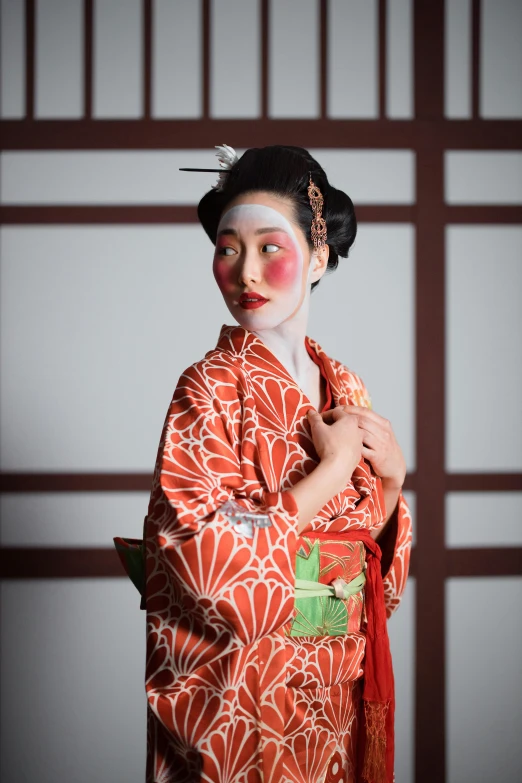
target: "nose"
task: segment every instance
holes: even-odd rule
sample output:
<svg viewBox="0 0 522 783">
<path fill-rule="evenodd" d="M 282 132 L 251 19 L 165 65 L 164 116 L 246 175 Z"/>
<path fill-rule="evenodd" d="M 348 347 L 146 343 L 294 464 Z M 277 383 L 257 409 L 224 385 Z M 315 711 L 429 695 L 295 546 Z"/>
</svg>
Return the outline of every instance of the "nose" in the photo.
<svg viewBox="0 0 522 783">
<path fill-rule="evenodd" d="M 239 260 L 238 279 L 239 285 L 246 286 L 253 283 L 258 283 L 262 278 L 262 265 L 260 260 L 255 252 L 247 250 L 244 251 Z"/>
</svg>

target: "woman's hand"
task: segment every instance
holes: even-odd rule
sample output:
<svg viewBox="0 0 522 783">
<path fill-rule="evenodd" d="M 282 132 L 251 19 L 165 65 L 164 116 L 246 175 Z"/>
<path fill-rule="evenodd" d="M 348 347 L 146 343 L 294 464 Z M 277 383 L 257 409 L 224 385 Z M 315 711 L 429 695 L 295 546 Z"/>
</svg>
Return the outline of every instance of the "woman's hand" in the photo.
<svg viewBox="0 0 522 783">
<path fill-rule="evenodd" d="M 368 408 L 359 406 L 343 406 L 343 410 L 351 419 L 356 420 L 363 439 L 362 454 L 371 464 L 374 471 L 382 480 L 386 511 L 384 523 L 378 531 L 372 531 L 371 535 L 375 539 L 381 536 L 397 505 L 399 497 L 406 475 L 406 464 L 400 447 L 396 439 L 390 422 L 384 418 Z M 322 417 L 327 422 L 333 419 L 334 411 L 323 412 Z"/>
<path fill-rule="evenodd" d="M 359 427 L 357 419 L 347 414 L 341 406 L 331 411 L 330 424 L 326 423 L 317 411 L 309 410 L 308 417 L 313 443 L 320 460 L 319 464 L 307 475 L 293 486 L 290 492 L 294 497 L 299 510 L 298 533 L 302 532 L 325 504 L 345 488 L 362 456 L 363 433 Z"/>
<path fill-rule="evenodd" d="M 406 474 L 406 464 L 401 450 L 389 421 L 368 408 L 359 406 L 342 406 L 345 413 L 352 419 L 356 420 L 363 439 L 362 454 L 371 464 L 375 473 L 383 480 L 383 484 L 388 488 L 400 489 L 404 482 Z M 324 421 L 333 420 L 333 411 L 328 411 L 322 414 Z"/>
<path fill-rule="evenodd" d="M 339 477 L 341 487 L 345 486 L 349 481 L 355 469 L 361 458 L 363 446 L 363 432 L 358 425 L 358 421 L 356 417 L 348 415 L 344 407 L 340 406 L 324 414 L 320 414 L 310 409 L 308 415 L 313 443 L 317 453 L 322 463 L 327 463 L 332 471 Z"/>
</svg>

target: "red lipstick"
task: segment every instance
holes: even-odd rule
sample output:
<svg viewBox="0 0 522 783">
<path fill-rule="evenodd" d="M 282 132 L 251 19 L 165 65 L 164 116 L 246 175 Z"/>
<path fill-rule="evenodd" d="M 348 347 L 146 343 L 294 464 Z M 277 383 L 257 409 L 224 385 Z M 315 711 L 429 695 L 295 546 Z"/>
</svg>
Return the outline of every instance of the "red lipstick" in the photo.
<svg viewBox="0 0 522 783">
<path fill-rule="evenodd" d="M 243 292 L 239 298 L 238 302 L 240 306 L 244 309 L 255 309 L 260 307 L 264 305 L 268 300 L 261 296 L 261 295 L 254 292 Z"/>
</svg>

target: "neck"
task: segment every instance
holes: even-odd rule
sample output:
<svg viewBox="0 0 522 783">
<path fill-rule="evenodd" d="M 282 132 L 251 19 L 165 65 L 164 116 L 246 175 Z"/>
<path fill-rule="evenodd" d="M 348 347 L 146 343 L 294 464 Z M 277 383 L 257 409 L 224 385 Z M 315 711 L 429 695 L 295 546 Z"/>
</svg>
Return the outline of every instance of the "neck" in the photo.
<svg viewBox="0 0 522 783">
<path fill-rule="evenodd" d="M 305 346 L 305 340 L 308 322 L 309 300 L 309 292 L 298 310 L 293 316 L 286 321 L 271 329 L 253 331 L 263 342 L 301 387 L 305 386 L 310 373 L 310 365 L 311 361 Z"/>
</svg>

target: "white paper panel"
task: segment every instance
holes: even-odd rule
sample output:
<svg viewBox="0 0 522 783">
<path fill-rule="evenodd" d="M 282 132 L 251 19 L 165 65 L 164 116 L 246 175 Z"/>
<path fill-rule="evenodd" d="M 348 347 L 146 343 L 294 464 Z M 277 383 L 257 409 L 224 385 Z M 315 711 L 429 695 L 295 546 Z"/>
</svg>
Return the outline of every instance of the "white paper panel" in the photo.
<svg viewBox="0 0 522 783">
<path fill-rule="evenodd" d="M 387 0 L 386 34 L 387 38 L 386 59 L 386 113 L 389 118 L 413 118 L 413 23 L 412 0 Z"/>
<path fill-rule="evenodd" d="M 482 118 L 522 118 L 522 3 L 518 0 L 482 0 L 481 71 L 480 97 Z"/>
<path fill-rule="evenodd" d="M 3 176 L 0 182 L 0 198 L 2 203 L 23 204 L 196 204 L 217 180 L 218 173 L 180 172 L 179 167 L 217 168 L 217 159 L 211 150 L 92 151 L 28 152 L 7 152 L 0 155 Z"/>
<path fill-rule="evenodd" d="M 517 471 L 522 470 L 522 405 L 522 355 L 520 351 L 520 336 L 522 332 L 522 228 L 511 226 L 483 226 L 449 226 L 446 238 L 447 276 L 446 330 L 447 334 L 446 359 L 446 403 L 448 412 L 446 426 L 446 464 L 450 471 L 476 472 Z"/>
<path fill-rule="evenodd" d="M 397 438 L 403 450 L 409 471 L 415 468 L 414 436 L 414 229 L 412 225 L 364 224 L 359 227 L 357 238 L 348 259 L 340 259 L 339 267 L 331 276 L 327 275 L 312 294 L 309 332 L 327 352 L 361 376 L 371 395 L 374 410 L 391 421 Z"/>
<path fill-rule="evenodd" d="M 128 579 L 76 579 L 72 580 L 18 581 L 4 582 L 1 587 L 1 740 L 2 748 L 0 772 L 3 783 L 30 781 L 49 783 L 108 781 L 112 783 L 142 783 L 145 775 L 146 729 L 146 701 L 144 691 L 145 651 L 145 613 L 139 610 L 139 595 Z"/>
<path fill-rule="evenodd" d="M 376 118 L 378 114 L 378 21 L 376 0 L 330 0 L 328 7 L 328 37 L 327 60 L 328 74 L 327 107 L 328 115 L 333 118 Z"/>
<path fill-rule="evenodd" d="M 269 11 L 269 115 L 278 118 L 290 118 L 294 117 L 311 118 L 317 117 L 319 113 L 319 13 L 317 0 L 271 0 Z"/>
<path fill-rule="evenodd" d="M 143 94 L 142 73 L 143 52 L 142 39 L 142 0 L 94 0 L 94 62 L 93 85 L 93 115 L 98 118 L 140 117 L 143 113 L 142 98 Z"/>
<path fill-rule="evenodd" d="M 96 547 L 111 547 L 113 536 L 141 538 L 143 531 L 143 519 L 147 513 L 149 497 L 149 492 L 72 492 L 68 493 L 47 493 L 5 494 L 0 497 L 0 539 L 3 546 Z M 153 464 L 150 469 L 152 476 Z"/>
<path fill-rule="evenodd" d="M 217 159 L 213 150 L 152 150 L 148 151 L 117 151 L 5 152 L 1 154 L 2 176 L 0 183 L 0 202 L 8 204 L 196 204 L 207 190 L 217 181 L 217 173 L 179 172 L 179 167 L 217 167 Z M 415 156 L 411 150 L 329 150 L 310 150 L 325 169 L 334 185 L 347 191 L 356 204 L 390 204 L 413 203 L 415 199 Z"/>
<path fill-rule="evenodd" d="M 522 577 L 489 578 L 479 577 L 448 580 L 446 596 L 447 625 L 446 630 L 446 699 L 447 717 L 446 728 L 448 783 L 488 783 L 493 780 L 518 782 L 522 768 L 522 712 L 520 708 L 520 688 L 522 681 L 522 624 L 520 620 L 520 607 L 522 603 Z"/>
<path fill-rule="evenodd" d="M 409 150 L 359 150 L 313 149 L 311 153 L 324 168 L 332 185 L 343 190 L 349 194 L 356 206 L 362 204 L 410 204 L 415 202 L 415 154 Z"/>
<path fill-rule="evenodd" d="M 471 117 L 471 0 L 445 0 L 444 63 L 444 94 L 445 116 L 453 119 Z"/>
<path fill-rule="evenodd" d="M 522 492 L 463 492 L 461 493 L 448 493 L 446 497 L 446 545 L 453 548 L 464 547 L 497 547 L 522 546 Z"/>
<path fill-rule="evenodd" d="M 403 783 L 414 783 L 414 711 L 415 653 L 415 579 L 409 578 L 399 607 L 388 622 L 388 628 L 393 662 L 396 702 L 395 725 L 395 779 Z"/>
<path fill-rule="evenodd" d="M 522 152 L 487 151 L 452 151 L 445 153 L 445 198 L 447 203 L 454 204 L 522 204 Z"/>
<path fill-rule="evenodd" d="M 259 0 L 213 0 L 211 7 L 211 33 L 210 112 L 213 117 L 249 118 L 260 116 L 260 15 Z"/>
<path fill-rule="evenodd" d="M 202 77 L 201 68 L 202 59 L 201 44 L 202 37 L 201 26 L 201 3 L 182 0 L 154 0 L 153 6 L 152 77 L 152 115 L 159 118 L 197 118 L 201 116 L 201 81 Z"/>
<path fill-rule="evenodd" d="M 2 118 L 20 118 L 25 116 L 25 4 L 20 0 L 0 0 L 0 114 Z"/>
<path fill-rule="evenodd" d="M 1 230 L 1 301 L 0 346 L 3 367 L 0 382 L 0 423 L 2 468 L 6 470 L 152 471 L 164 419 L 180 372 L 215 346 L 221 325 L 231 321 L 211 272 L 213 247 L 200 226 L 134 226 L 112 227 L 14 227 Z"/>
<path fill-rule="evenodd" d="M 36 70 L 35 112 L 38 118 L 77 118 L 83 115 L 83 65 L 84 57 L 83 34 L 83 0 L 37 0 L 35 7 L 36 11 L 36 43 L 35 48 Z"/>
</svg>

